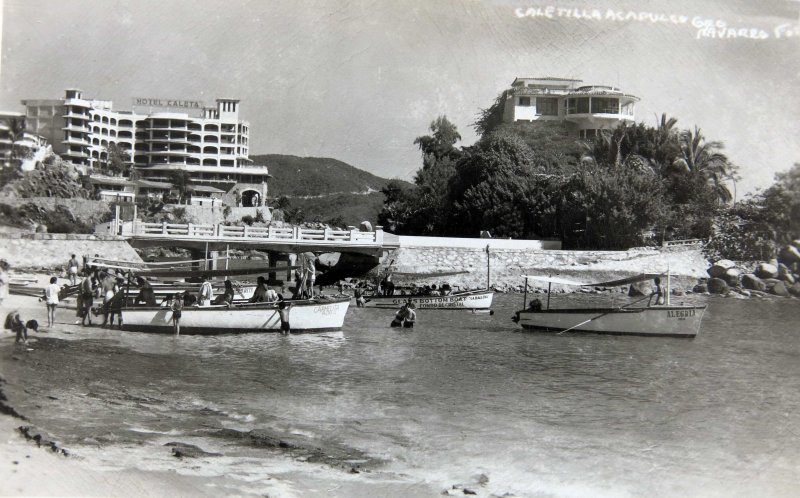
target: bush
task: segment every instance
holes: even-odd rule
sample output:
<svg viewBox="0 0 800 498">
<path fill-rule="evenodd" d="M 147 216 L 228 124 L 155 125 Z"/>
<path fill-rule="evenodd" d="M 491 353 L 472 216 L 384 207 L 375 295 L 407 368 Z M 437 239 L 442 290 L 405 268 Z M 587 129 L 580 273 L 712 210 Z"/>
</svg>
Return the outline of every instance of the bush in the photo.
<svg viewBox="0 0 800 498">
<path fill-rule="evenodd" d="M 257 208 L 256 215 L 254 221 L 257 222 L 263 223 L 265 221 L 262 210 L 258 209 Z"/>
<path fill-rule="evenodd" d="M 250 226 L 252 226 L 255 220 L 252 215 L 246 215 L 242 217 L 241 221 L 247 225 Z"/>
</svg>

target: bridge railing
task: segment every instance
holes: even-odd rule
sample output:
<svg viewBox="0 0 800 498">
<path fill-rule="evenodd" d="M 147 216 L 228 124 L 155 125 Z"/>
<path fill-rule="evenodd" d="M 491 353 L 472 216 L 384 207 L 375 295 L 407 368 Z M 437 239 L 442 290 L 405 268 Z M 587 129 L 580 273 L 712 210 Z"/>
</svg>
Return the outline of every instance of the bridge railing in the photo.
<svg viewBox="0 0 800 498">
<path fill-rule="evenodd" d="M 320 242 L 324 241 L 344 243 L 377 244 L 382 244 L 383 240 L 382 227 L 377 227 L 375 232 L 363 232 L 355 229 L 339 230 L 327 228 L 323 229 L 314 229 L 298 227 L 291 227 L 231 226 L 216 224 L 196 224 L 154 223 L 137 221 L 131 224 L 126 223 L 120 225 L 120 235 L 147 237 L 207 238 L 238 239 L 310 242 Z"/>
</svg>

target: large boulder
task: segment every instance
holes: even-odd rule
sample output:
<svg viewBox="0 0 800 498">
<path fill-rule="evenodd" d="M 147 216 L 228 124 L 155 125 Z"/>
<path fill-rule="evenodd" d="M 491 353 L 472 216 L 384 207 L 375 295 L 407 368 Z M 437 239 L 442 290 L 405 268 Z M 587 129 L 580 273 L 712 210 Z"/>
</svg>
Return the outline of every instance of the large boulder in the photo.
<svg viewBox="0 0 800 498">
<path fill-rule="evenodd" d="M 653 283 L 650 281 L 643 281 L 641 282 L 636 282 L 631 284 L 628 291 L 628 296 L 633 297 L 646 296 L 652 294 L 653 290 Z"/>
<path fill-rule="evenodd" d="M 778 278 L 781 280 L 790 284 L 795 284 L 795 279 L 792 274 L 791 270 L 784 264 L 780 263 L 778 266 Z"/>
<path fill-rule="evenodd" d="M 732 287 L 740 287 L 740 277 L 741 273 L 738 269 L 734 268 L 729 268 L 722 277 L 718 277 L 726 281 L 727 284 Z"/>
<path fill-rule="evenodd" d="M 693 287 L 692 292 L 694 293 L 703 294 L 708 292 L 708 287 L 706 283 L 698 283 Z"/>
<path fill-rule="evenodd" d="M 777 266 L 769 263 L 760 263 L 756 268 L 754 274 L 760 278 L 765 279 L 776 278 L 778 275 L 778 270 Z"/>
<path fill-rule="evenodd" d="M 711 266 L 707 271 L 711 278 L 724 278 L 724 276 L 729 269 L 735 268 L 735 263 L 732 261 L 723 259 L 718 261 Z"/>
<path fill-rule="evenodd" d="M 800 252 L 796 245 L 787 245 L 780 250 L 778 254 L 778 261 L 790 267 L 794 264 L 800 264 Z"/>
<path fill-rule="evenodd" d="M 772 285 L 768 285 L 767 290 L 772 294 L 783 297 L 788 297 L 789 293 L 783 281 L 778 281 Z"/>
<path fill-rule="evenodd" d="M 790 294 L 796 297 L 800 297 L 800 282 L 796 282 L 787 289 Z"/>
<path fill-rule="evenodd" d="M 707 284 L 708 286 L 708 292 L 715 294 L 727 294 L 729 291 L 729 287 L 724 279 L 718 278 L 710 278 Z"/>
<path fill-rule="evenodd" d="M 753 274 L 744 274 L 741 278 L 741 283 L 743 288 L 753 290 L 761 291 L 765 291 L 767 286 L 765 282 Z"/>
</svg>

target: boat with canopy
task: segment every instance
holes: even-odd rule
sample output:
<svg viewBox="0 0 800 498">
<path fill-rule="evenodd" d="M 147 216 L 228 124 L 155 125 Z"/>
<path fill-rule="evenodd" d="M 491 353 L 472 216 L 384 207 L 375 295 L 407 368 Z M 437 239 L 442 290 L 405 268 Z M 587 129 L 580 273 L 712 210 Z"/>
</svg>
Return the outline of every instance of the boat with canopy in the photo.
<svg viewBox="0 0 800 498">
<path fill-rule="evenodd" d="M 183 306 L 180 321 L 181 334 L 201 334 L 206 335 L 236 333 L 280 332 L 282 323 L 279 310 L 282 302 L 288 307 L 289 322 L 292 332 L 320 332 L 341 330 L 350 302 L 349 297 L 319 297 L 308 299 L 290 299 L 273 302 L 262 302 L 254 303 L 234 301 L 231 305 Z M 287 267 L 238 270 L 155 269 L 142 265 L 127 265 L 91 259 L 91 265 L 100 268 L 115 269 L 125 273 L 124 296 L 122 300 L 123 330 L 149 332 L 173 333 L 172 310 L 168 307 L 135 304 L 136 298 L 131 292 L 131 285 L 135 276 L 150 277 L 163 276 L 191 278 L 203 275 L 225 276 L 233 274 L 250 274 L 281 270 L 285 271 Z M 183 282 L 177 286 L 173 285 L 171 292 L 179 292 L 179 287 L 192 286 L 192 292 L 199 291 L 199 285 Z"/>
<path fill-rule="evenodd" d="M 667 271 L 665 303 L 636 307 L 631 306 L 654 296 L 647 296 L 642 299 L 618 307 L 598 308 L 550 308 L 550 288 L 553 284 L 583 287 L 613 287 L 651 280 L 665 276 L 663 274 L 645 273 L 626 278 L 604 282 L 584 283 L 557 277 L 533 276 L 524 276 L 525 281 L 523 309 L 516 312 L 512 319 L 525 329 L 562 333 L 569 332 L 580 332 L 606 334 L 678 337 L 693 338 L 698 334 L 706 306 L 674 305 L 670 303 L 669 276 Z M 548 296 L 546 308 L 542 309 L 540 301 L 536 300 L 529 305 L 527 301 L 528 280 L 548 283 Z"/>
</svg>

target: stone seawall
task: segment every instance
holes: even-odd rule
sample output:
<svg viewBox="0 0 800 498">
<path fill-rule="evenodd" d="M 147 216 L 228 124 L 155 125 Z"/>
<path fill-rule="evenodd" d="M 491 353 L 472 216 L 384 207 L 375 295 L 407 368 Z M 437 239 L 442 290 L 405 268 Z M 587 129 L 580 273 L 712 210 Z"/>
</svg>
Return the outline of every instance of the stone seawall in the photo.
<svg viewBox="0 0 800 498">
<path fill-rule="evenodd" d="M 51 210 L 58 206 L 64 206 L 76 217 L 81 219 L 100 218 L 111 210 L 111 206 L 109 202 L 105 201 L 86 199 L 69 199 L 53 197 L 36 197 L 28 198 L 6 197 L 0 197 L 0 204 L 5 204 L 17 207 L 27 204 L 34 204 L 46 209 Z"/>
<path fill-rule="evenodd" d="M 136 262 L 142 261 L 136 252 L 123 238 L 109 235 L 61 234 L 0 234 L 0 257 L 5 258 L 11 265 L 13 270 L 59 270 L 65 267 L 72 253 L 78 255 L 79 259 L 86 254 L 93 255 L 97 254 L 105 258 Z"/>
<path fill-rule="evenodd" d="M 524 275 L 556 275 L 585 282 L 611 280 L 646 272 L 657 273 L 669 271 L 673 278 L 672 286 L 691 289 L 698 279 L 707 277 L 708 263 L 699 249 L 664 250 L 647 248 L 624 251 L 590 251 L 490 249 L 488 255 L 489 277 L 492 286 L 501 289 L 521 288 Z M 486 249 L 403 246 L 387 257 L 385 264 L 392 262 L 395 273 L 423 273 L 463 271 L 468 272 L 458 275 L 434 277 L 396 275 L 396 283 L 440 284 L 445 282 L 463 288 L 485 287 L 487 282 L 487 254 Z M 554 290 L 568 290 L 555 286 Z M 537 287 L 547 287 L 541 283 Z"/>
</svg>

